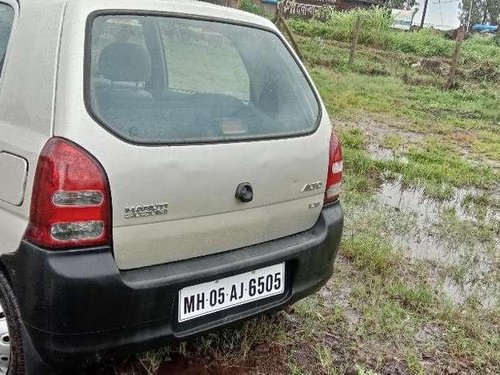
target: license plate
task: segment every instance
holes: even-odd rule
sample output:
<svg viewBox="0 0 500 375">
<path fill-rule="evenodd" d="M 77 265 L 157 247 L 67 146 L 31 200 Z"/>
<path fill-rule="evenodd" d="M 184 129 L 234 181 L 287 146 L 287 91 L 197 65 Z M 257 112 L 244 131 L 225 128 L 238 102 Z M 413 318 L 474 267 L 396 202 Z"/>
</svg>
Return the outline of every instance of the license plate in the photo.
<svg viewBox="0 0 500 375">
<path fill-rule="evenodd" d="M 179 293 L 179 323 L 192 319 L 215 312 L 280 294 L 284 292 L 285 288 L 285 263 L 279 264 L 221 279 L 184 288 Z"/>
</svg>

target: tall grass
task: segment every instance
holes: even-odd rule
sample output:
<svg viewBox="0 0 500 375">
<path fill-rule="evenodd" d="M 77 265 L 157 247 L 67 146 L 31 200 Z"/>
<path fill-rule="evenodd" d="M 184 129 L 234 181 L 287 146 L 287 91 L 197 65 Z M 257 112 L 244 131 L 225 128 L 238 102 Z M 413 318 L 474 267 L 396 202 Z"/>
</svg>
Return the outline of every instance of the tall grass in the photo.
<svg viewBox="0 0 500 375">
<path fill-rule="evenodd" d="M 311 36 L 317 36 L 342 41 L 348 41 L 352 39 L 355 24 L 358 16 L 361 17 L 362 22 L 361 33 L 358 41 L 363 44 L 368 44 L 377 47 L 385 47 L 388 42 L 388 36 L 392 22 L 387 12 L 381 9 L 373 9 L 369 10 L 363 9 L 356 9 L 348 12 L 331 11 L 323 21 L 315 19 L 308 21 L 300 19 L 293 19 L 289 21 L 290 25 L 294 31 L 300 34 Z"/>
<path fill-rule="evenodd" d="M 361 16 L 361 31 L 359 39 L 359 43 L 373 47 L 392 51 L 415 54 L 424 57 L 450 57 L 453 53 L 455 42 L 445 38 L 441 32 L 429 29 L 424 29 L 412 32 L 405 32 L 392 29 L 392 20 L 390 14 L 385 9 L 358 9 L 347 12 L 332 11 L 325 17 L 324 21 L 317 19 L 310 20 L 292 19 L 289 23 L 294 32 L 302 35 L 318 37 L 344 42 L 348 42 L 352 40 L 356 18 Z M 473 61 L 489 60 L 500 66 L 500 49 L 495 38 L 487 38 L 479 36 L 474 36 L 464 42 L 463 55 Z"/>
<path fill-rule="evenodd" d="M 445 38 L 443 34 L 436 30 L 424 29 L 411 32 L 405 32 L 392 29 L 392 18 L 386 9 L 378 8 L 370 9 L 354 9 L 350 11 L 338 11 L 334 10 L 321 13 L 321 19 L 304 20 L 299 18 L 289 19 L 289 24 L 294 32 L 305 36 L 318 37 L 344 42 L 350 42 L 353 36 L 356 19 L 361 17 L 361 32 L 359 38 L 359 43 L 372 47 L 397 52 L 410 53 L 424 57 L 451 57 L 455 45 L 454 41 Z M 500 36 L 488 37 L 481 35 L 475 35 L 465 41 L 462 52 L 466 65 L 470 67 L 468 74 L 476 77 L 483 76 L 485 80 L 497 80 L 500 76 Z M 273 17 L 266 9 L 249 0 L 240 0 L 240 9 L 269 18 Z"/>
<path fill-rule="evenodd" d="M 424 29 L 413 32 L 403 32 L 392 30 L 389 32 L 388 43 L 386 48 L 395 51 L 415 54 L 420 56 L 429 57 L 438 56 L 449 57 L 453 52 L 454 46 L 454 42 L 445 38 L 436 31 L 429 29 Z"/>
<path fill-rule="evenodd" d="M 463 48 L 463 54 L 465 58 L 475 63 L 483 61 L 491 61 L 491 64 L 495 64 L 497 68 L 500 67 L 500 36 L 489 37 L 482 35 L 475 35 L 465 41 Z"/>
<path fill-rule="evenodd" d="M 239 9 L 264 17 L 271 18 L 272 14 L 269 12 L 263 7 L 254 3 L 252 0 L 240 0 L 239 7 Z"/>
</svg>

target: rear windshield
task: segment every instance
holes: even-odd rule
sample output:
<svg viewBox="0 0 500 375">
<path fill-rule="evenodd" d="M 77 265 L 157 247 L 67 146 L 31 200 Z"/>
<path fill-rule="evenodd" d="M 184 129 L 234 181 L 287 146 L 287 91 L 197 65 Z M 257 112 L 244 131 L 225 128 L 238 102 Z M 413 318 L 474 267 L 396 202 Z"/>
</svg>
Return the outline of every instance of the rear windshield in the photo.
<svg viewBox="0 0 500 375">
<path fill-rule="evenodd" d="M 0 3 L 0 74 L 2 69 L 5 57 L 5 55 L 9 38 L 13 21 L 14 15 L 14 9 L 6 4 Z"/>
<path fill-rule="evenodd" d="M 292 136 L 308 133 L 315 130 L 319 112 L 318 102 L 304 74 L 278 36 L 269 31 L 234 24 L 160 16 L 104 15 L 94 18 L 91 33 L 90 58 L 91 62 L 87 76 L 91 111 L 101 124 L 122 138 L 137 143 L 189 143 Z"/>
</svg>

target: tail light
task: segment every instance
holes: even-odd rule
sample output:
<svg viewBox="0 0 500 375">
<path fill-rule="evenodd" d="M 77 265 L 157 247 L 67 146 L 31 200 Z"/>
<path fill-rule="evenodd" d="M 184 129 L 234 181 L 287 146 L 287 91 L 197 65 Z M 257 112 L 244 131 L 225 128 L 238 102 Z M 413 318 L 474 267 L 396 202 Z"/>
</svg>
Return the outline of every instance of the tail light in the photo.
<svg viewBox="0 0 500 375">
<path fill-rule="evenodd" d="M 39 158 L 34 180 L 29 226 L 25 234 L 25 240 L 45 248 L 54 249 L 83 247 L 110 244 L 111 234 L 111 205 L 108 181 L 104 170 L 100 164 L 94 157 L 81 147 L 65 139 L 54 137 L 49 140 L 44 147 Z"/>
<path fill-rule="evenodd" d="M 324 204 L 327 204 L 333 202 L 339 198 L 341 187 L 343 168 L 342 149 L 340 141 L 335 131 L 332 131 L 330 143 L 329 160 L 329 166 L 328 171 Z"/>
</svg>

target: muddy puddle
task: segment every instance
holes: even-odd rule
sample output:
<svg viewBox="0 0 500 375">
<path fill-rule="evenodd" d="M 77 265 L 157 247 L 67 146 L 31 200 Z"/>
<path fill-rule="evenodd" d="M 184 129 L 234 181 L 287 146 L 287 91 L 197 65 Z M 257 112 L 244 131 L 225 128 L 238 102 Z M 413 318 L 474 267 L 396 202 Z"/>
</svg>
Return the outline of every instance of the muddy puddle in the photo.
<svg viewBox="0 0 500 375">
<path fill-rule="evenodd" d="M 415 261 L 428 261 L 447 270 L 445 274 L 450 275 L 439 281 L 443 292 L 454 302 L 463 303 L 473 296 L 486 308 L 491 308 L 500 301 L 500 200 L 500 191 L 484 191 L 474 188 L 466 188 L 454 189 L 454 193 L 449 199 L 439 200 L 431 198 L 426 194 L 424 188 L 416 186 L 405 187 L 399 179 L 382 181 L 376 192 L 372 209 L 383 209 L 383 215 L 387 217 L 387 230 L 394 246 L 403 251 L 406 256 Z M 391 149 L 383 147 L 377 142 L 372 142 L 367 145 L 367 150 L 373 160 L 396 160 L 406 164 L 409 160 L 403 155 L 394 153 Z M 382 136 L 371 137 L 372 141 Z"/>
<path fill-rule="evenodd" d="M 500 245 L 499 231 L 500 225 L 500 210 L 495 207 L 483 207 L 476 209 L 469 204 L 471 198 L 485 193 L 474 189 L 456 189 L 454 196 L 448 200 L 440 201 L 429 198 L 421 187 L 405 188 L 399 180 L 382 182 L 375 196 L 375 205 L 384 209 L 395 222 L 390 229 L 392 242 L 397 248 L 402 250 L 413 260 L 431 261 L 450 270 L 451 275 L 441 282 L 443 292 L 457 303 L 464 303 L 469 297 L 476 297 L 484 307 L 491 308 L 498 300 L 500 286 L 498 282 Z M 487 226 L 487 235 L 483 234 Z"/>
<path fill-rule="evenodd" d="M 483 207 L 479 208 L 467 202 L 471 199 L 482 196 L 485 192 L 472 188 L 467 188 L 455 189 L 454 195 L 450 199 L 442 200 L 436 200 L 428 197 L 425 193 L 424 188 L 414 187 L 405 188 L 398 179 L 394 181 L 386 181 L 381 184 L 377 196 L 377 200 L 383 204 L 401 210 L 409 210 L 415 212 L 422 220 L 434 222 L 439 221 L 446 210 L 452 210 L 458 219 L 471 221 L 479 223 L 491 223 L 496 221 L 500 221 L 500 210 L 493 207 Z"/>
</svg>

